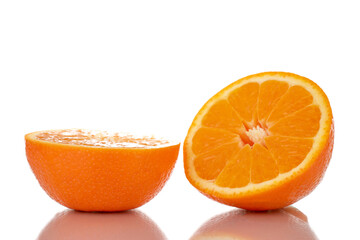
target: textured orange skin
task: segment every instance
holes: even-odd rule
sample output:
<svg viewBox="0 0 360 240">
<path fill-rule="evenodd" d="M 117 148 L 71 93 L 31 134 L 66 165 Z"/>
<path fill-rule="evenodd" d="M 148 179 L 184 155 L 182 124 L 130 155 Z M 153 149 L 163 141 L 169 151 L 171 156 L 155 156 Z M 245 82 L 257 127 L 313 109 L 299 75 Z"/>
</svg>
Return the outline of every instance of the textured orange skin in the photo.
<svg viewBox="0 0 360 240">
<path fill-rule="evenodd" d="M 35 140 L 30 138 L 29 134 L 25 136 L 26 146 L 26 155 L 29 163 L 35 175 L 41 186 L 47 193 L 52 198 L 59 203 L 69 208 L 84 211 L 120 211 L 132 209 L 141 206 L 152 199 L 162 188 L 169 177 L 175 164 L 178 154 L 180 144 L 166 147 L 154 148 L 115 148 L 91 147 L 61 144 Z"/>
<path fill-rule="evenodd" d="M 322 179 L 329 164 L 331 158 L 334 142 L 334 122 L 331 114 L 331 122 L 326 123 L 329 127 L 329 132 L 323 137 L 320 145 L 309 164 L 298 174 L 285 181 L 283 181 L 274 187 L 259 190 L 259 191 L 246 194 L 229 196 L 218 192 L 212 192 L 202 189 L 200 185 L 189 175 L 188 170 L 189 168 L 187 158 L 189 154 L 186 147 L 188 144 L 186 139 L 184 143 L 184 167 L 186 176 L 189 182 L 203 194 L 211 199 L 227 205 L 254 211 L 262 211 L 282 208 L 290 205 L 305 197 L 312 192 Z M 265 72 L 245 77 L 230 85 L 216 94 L 213 98 L 220 96 L 224 90 L 239 81 L 243 81 L 256 75 L 260 76 L 266 74 L 272 74 L 272 72 Z M 330 104 L 324 92 L 313 82 L 301 76 L 296 76 L 318 88 L 326 99 L 328 107 L 330 108 Z M 273 72 L 273 73 L 285 75 L 295 75 L 291 73 L 279 72 Z M 205 104 L 199 112 L 204 111 Z"/>
</svg>

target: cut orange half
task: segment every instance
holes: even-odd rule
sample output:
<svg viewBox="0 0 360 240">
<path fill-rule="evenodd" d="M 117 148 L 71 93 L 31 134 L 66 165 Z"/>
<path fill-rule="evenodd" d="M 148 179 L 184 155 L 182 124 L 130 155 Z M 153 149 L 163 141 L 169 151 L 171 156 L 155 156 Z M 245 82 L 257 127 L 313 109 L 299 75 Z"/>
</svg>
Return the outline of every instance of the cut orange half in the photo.
<svg viewBox="0 0 360 240">
<path fill-rule="evenodd" d="M 39 183 L 49 196 L 64 206 L 81 211 L 121 211 L 136 208 L 151 200 L 162 188 L 169 177 L 177 159 L 179 148 L 179 143 L 150 136 L 136 136 L 128 134 L 112 133 L 104 131 L 99 131 L 76 129 L 66 129 L 62 130 L 53 130 L 30 133 L 25 136 L 27 159 Z"/>
<path fill-rule="evenodd" d="M 225 204 L 251 210 L 266 210 L 279 208 L 287 206 L 297 201 L 310 193 L 318 184 L 322 178 L 330 160 L 333 146 L 334 130 L 332 111 L 327 97 L 320 87 L 310 80 L 294 74 L 281 72 L 265 72 L 243 78 L 231 84 L 216 94 L 201 108 L 192 123 L 184 143 L 184 165 L 186 175 L 191 184 L 208 197 Z"/>
</svg>

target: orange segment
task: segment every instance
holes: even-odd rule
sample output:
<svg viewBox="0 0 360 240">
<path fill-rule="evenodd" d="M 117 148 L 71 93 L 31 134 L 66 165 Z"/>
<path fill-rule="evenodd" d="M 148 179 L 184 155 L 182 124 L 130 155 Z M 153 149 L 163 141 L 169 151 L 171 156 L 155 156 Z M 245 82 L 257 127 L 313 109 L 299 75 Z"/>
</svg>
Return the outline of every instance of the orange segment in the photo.
<svg viewBox="0 0 360 240">
<path fill-rule="evenodd" d="M 244 127 L 241 121 L 236 112 L 226 100 L 221 100 L 217 102 L 209 109 L 209 110 L 206 116 L 205 115 L 202 121 L 202 125 L 204 126 L 216 128 L 227 129 L 234 132 L 239 133 L 244 131 Z"/>
<path fill-rule="evenodd" d="M 289 89 L 281 98 L 274 107 L 267 121 L 268 125 L 269 126 L 280 119 L 301 109 L 309 105 L 313 102 L 313 98 L 311 94 L 301 86 L 293 86 L 289 88 Z"/>
<path fill-rule="evenodd" d="M 196 154 L 204 153 L 221 146 L 230 143 L 238 142 L 236 143 L 241 144 L 241 142 L 240 138 L 237 134 L 227 131 L 220 129 L 216 129 L 212 128 L 202 127 L 203 128 L 199 128 L 194 137 L 194 143 L 192 146 L 192 151 Z"/>
<path fill-rule="evenodd" d="M 278 81 L 272 80 L 270 80 L 265 82 L 260 85 L 259 95 L 258 106 L 257 104 L 258 120 L 263 124 L 264 124 L 270 113 L 276 104 L 289 88 L 289 84 L 285 82 Z"/>
<path fill-rule="evenodd" d="M 228 99 L 233 108 L 235 109 L 241 118 L 244 122 L 253 126 L 254 124 L 255 119 L 256 115 L 255 115 L 258 98 L 259 87 L 259 83 L 249 83 L 235 89 L 229 94 Z"/>
<path fill-rule="evenodd" d="M 276 160 L 280 171 L 280 173 L 285 173 L 296 167 L 303 161 L 310 151 L 312 147 L 313 143 L 313 139 L 301 138 L 297 138 L 278 136 L 270 136 L 265 139 L 265 141 L 269 151 Z"/>
<path fill-rule="evenodd" d="M 269 127 L 269 131 L 275 135 L 291 136 L 298 137 L 314 137 L 319 130 L 321 114 L 319 107 L 314 105 L 311 105 L 287 117 L 283 118 L 270 128 Z"/>
<path fill-rule="evenodd" d="M 206 103 L 195 117 L 186 137 L 184 145 L 184 165 L 187 178 L 198 190 L 214 200 L 233 206 L 254 210 L 265 210 L 283 207 L 295 202 L 310 193 L 318 183 L 324 174 L 331 156 L 333 141 L 333 123 L 331 107 L 325 94 L 315 83 L 308 79 L 291 73 L 273 72 L 267 72 L 249 76 L 232 83 L 219 92 Z"/>
<path fill-rule="evenodd" d="M 259 144 L 256 144 L 253 146 L 252 153 L 251 177 L 251 182 L 254 183 L 260 183 L 268 180 L 273 179 L 278 176 L 279 172 L 277 161 L 273 158 L 268 150 L 263 146 Z"/>
<path fill-rule="evenodd" d="M 195 158 L 194 163 L 197 173 L 201 178 L 209 180 L 215 179 L 219 174 L 224 167 L 227 161 L 231 160 L 240 146 L 236 143 L 227 144 L 214 149 L 214 150 L 199 155 Z"/>
<path fill-rule="evenodd" d="M 26 156 L 31 167 L 42 188 L 46 191 L 48 195 L 59 203 L 70 208 L 83 211 L 121 211 L 136 208 L 151 200 L 162 188 L 169 177 L 178 156 L 179 144 L 168 140 L 147 136 L 137 136 L 125 134 L 73 129 L 53 130 L 30 133 L 25 136 L 26 148 Z"/>
<path fill-rule="evenodd" d="M 237 155 L 231 159 L 227 161 L 226 165 L 222 171 L 216 179 L 215 184 L 224 187 L 230 187 L 232 188 L 245 186 L 250 183 L 259 183 L 275 178 L 279 173 L 279 172 L 276 160 L 271 156 L 269 152 L 266 148 L 259 144 L 255 144 L 252 149 L 248 144 L 241 149 Z"/>
<path fill-rule="evenodd" d="M 250 180 L 250 175 L 252 158 L 251 149 L 249 145 L 247 145 L 239 151 L 233 158 L 228 160 L 226 165 L 222 171 L 215 180 L 215 184 L 219 186 L 225 187 L 236 188 L 245 186 L 249 184 Z"/>
</svg>

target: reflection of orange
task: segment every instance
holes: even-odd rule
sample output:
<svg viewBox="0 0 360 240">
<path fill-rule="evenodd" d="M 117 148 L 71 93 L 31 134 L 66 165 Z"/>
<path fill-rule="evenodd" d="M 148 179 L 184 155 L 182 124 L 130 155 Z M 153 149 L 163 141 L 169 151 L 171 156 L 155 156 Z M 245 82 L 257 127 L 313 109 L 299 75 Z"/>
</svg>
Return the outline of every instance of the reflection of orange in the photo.
<svg viewBox="0 0 360 240">
<path fill-rule="evenodd" d="M 150 200 L 159 192 L 168 178 L 174 166 L 179 150 L 179 144 L 151 137 L 138 137 L 113 133 L 71 129 L 73 130 L 57 130 L 36 132 L 26 135 L 26 152 L 29 163 L 40 184 L 51 197 L 63 205 L 73 209 L 85 211 L 117 211 L 126 210 L 138 207 Z"/>
<path fill-rule="evenodd" d="M 129 211 L 118 213 L 93 213 L 77 212 L 72 210 L 68 210 L 57 214 L 54 218 L 43 230 L 39 235 L 38 240 L 78 240 L 82 239 L 91 240 L 97 240 L 101 239 L 112 240 L 126 240 L 130 239 L 135 240 L 141 240 L 145 239 L 152 240 L 161 240 L 166 238 L 156 224 L 144 214 L 139 211 Z"/>
<path fill-rule="evenodd" d="M 243 210 L 236 210 L 214 217 L 207 222 L 192 236 L 191 240 L 206 239 L 222 239 L 261 240 L 265 239 L 288 240 L 313 240 L 318 239 L 310 227 L 307 221 L 307 217 L 294 207 L 288 207 L 283 209 L 266 212 L 250 212 Z"/>
<path fill-rule="evenodd" d="M 264 210 L 280 208 L 291 204 L 309 194 L 317 185 L 323 176 L 330 160 L 333 143 L 333 119 L 330 104 L 324 92 L 313 82 L 303 77 L 291 73 L 269 72 L 249 76 L 239 80 L 228 86 L 211 98 L 202 108 L 196 116 L 189 130 L 184 145 L 184 160 L 185 172 L 188 179 L 195 187 L 207 196 L 222 203 L 251 210 Z"/>
</svg>

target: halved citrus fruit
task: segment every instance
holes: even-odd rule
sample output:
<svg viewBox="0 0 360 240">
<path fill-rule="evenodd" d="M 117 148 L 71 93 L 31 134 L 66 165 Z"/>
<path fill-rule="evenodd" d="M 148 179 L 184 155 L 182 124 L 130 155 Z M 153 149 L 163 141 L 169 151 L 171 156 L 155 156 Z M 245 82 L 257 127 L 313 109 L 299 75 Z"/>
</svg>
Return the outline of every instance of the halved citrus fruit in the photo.
<svg viewBox="0 0 360 240">
<path fill-rule="evenodd" d="M 69 208 L 85 211 L 119 211 L 131 209 L 141 206 L 153 198 L 162 188 L 169 177 L 177 158 L 180 144 L 159 138 L 143 136 L 139 137 L 134 135 L 75 129 L 40 131 L 25 135 L 27 159 L 35 175 L 43 189 L 47 192 L 49 196 L 61 204 Z"/>
<path fill-rule="evenodd" d="M 332 111 L 327 97 L 320 87 L 310 80 L 294 74 L 282 72 L 265 72 L 243 78 L 231 84 L 212 97 L 201 109 L 196 116 L 191 125 L 184 143 L 184 165 L 186 175 L 191 184 L 208 197 L 225 204 L 251 210 L 266 210 L 279 208 L 287 206 L 297 201 L 310 193 L 318 184 L 322 178 L 330 160 L 333 146 L 334 130 Z"/>
</svg>

